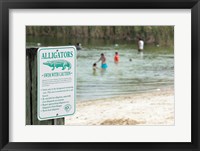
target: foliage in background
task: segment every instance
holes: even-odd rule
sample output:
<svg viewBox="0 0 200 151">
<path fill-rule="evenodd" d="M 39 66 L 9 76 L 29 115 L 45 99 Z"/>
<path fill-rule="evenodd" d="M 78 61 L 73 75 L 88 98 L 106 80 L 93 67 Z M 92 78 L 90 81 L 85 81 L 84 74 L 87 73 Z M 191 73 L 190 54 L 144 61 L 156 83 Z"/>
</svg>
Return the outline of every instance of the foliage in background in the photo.
<svg viewBox="0 0 200 151">
<path fill-rule="evenodd" d="M 174 36 L 174 27 L 172 26 L 27 26 L 26 28 L 26 32 L 27 36 L 47 36 L 61 38 L 77 38 L 98 39 L 104 39 L 119 40 L 136 41 L 139 37 L 144 39 L 145 43 L 146 43 L 165 46 L 173 46 Z"/>
</svg>

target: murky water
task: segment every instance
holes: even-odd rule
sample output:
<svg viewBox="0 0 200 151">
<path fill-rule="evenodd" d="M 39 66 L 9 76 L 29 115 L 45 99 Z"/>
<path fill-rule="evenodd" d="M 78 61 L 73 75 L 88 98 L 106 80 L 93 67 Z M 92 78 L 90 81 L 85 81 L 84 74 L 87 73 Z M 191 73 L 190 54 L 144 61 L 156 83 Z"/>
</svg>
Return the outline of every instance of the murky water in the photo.
<svg viewBox="0 0 200 151">
<path fill-rule="evenodd" d="M 121 95 L 128 94 L 132 94 L 144 91 L 150 91 L 159 89 L 164 86 L 174 86 L 174 54 L 172 49 L 166 48 L 162 48 L 154 46 L 146 46 L 144 51 L 143 57 L 137 52 L 136 47 L 133 42 L 121 41 L 112 41 L 94 40 L 89 41 L 82 41 L 83 50 L 78 51 L 77 68 L 77 101 L 91 100 L 101 98 L 106 98 Z M 27 40 L 27 46 L 36 46 L 37 43 L 41 43 L 43 47 L 44 46 L 53 46 L 66 45 L 70 43 L 76 43 L 73 41 L 68 42 L 65 40 L 60 40 L 58 39 L 54 40 L 50 38 L 44 38 L 36 39 L 29 37 Z M 105 54 L 107 60 L 108 68 L 103 73 L 100 69 L 95 72 L 93 72 L 92 66 L 99 58 L 101 53 Z M 114 55 L 117 50 L 120 56 L 120 60 L 118 64 L 114 64 Z M 101 61 L 96 65 L 100 68 L 101 66 Z"/>
</svg>

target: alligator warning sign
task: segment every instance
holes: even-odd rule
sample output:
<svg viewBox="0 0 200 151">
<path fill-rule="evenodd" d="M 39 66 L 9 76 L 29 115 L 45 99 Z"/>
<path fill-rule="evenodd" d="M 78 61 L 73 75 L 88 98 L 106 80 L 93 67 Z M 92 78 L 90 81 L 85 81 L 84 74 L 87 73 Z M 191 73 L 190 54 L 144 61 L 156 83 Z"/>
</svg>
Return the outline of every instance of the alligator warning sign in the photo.
<svg viewBox="0 0 200 151">
<path fill-rule="evenodd" d="M 39 120 L 55 119 L 74 114 L 75 110 L 75 101 L 76 97 L 75 93 L 76 89 L 76 48 L 72 46 L 63 46 L 59 47 L 42 47 L 38 49 L 37 56 L 37 64 L 38 70 L 37 68 L 38 75 L 37 86 L 38 90 L 37 97 L 37 115 Z"/>
</svg>

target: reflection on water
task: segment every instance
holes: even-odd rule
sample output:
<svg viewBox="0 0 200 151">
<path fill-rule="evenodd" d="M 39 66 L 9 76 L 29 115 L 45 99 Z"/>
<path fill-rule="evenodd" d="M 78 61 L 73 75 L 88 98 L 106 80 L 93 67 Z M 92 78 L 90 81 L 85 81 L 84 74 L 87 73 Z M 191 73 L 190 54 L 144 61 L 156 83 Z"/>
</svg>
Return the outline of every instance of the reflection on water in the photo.
<svg viewBox="0 0 200 151">
<path fill-rule="evenodd" d="M 123 41 L 117 41 L 118 45 L 115 45 L 116 41 L 94 41 L 81 43 L 84 49 L 78 52 L 77 67 L 77 101 L 90 100 L 94 99 L 111 97 L 126 94 L 133 94 L 138 92 L 145 91 L 154 90 L 164 86 L 170 86 L 174 85 L 174 56 L 173 51 L 165 48 L 150 47 L 152 48 L 145 47 L 144 55 L 138 54 L 135 44 L 134 46 L 131 42 Z M 42 46 L 68 45 L 66 44 L 71 43 L 64 40 L 60 41 L 59 40 L 52 42 L 52 40 L 47 38 L 42 39 L 42 38 L 38 41 L 37 40 L 32 38 L 27 38 L 27 46 L 35 46 L 37 42 L 41 42 Z M 108 68 L 104 71 L 101 70 L 101 62 L 97 63 L 98 70 L 97 68 L 95 72 L 92 67 L 94 62 L 96 62 L 99 58 L 101 53 L 104 53 L 107 59 Z M 120 60 L 118 64 L 114 63 L 114 55 L 117 50 L 120 56 Z"/>
</svg>

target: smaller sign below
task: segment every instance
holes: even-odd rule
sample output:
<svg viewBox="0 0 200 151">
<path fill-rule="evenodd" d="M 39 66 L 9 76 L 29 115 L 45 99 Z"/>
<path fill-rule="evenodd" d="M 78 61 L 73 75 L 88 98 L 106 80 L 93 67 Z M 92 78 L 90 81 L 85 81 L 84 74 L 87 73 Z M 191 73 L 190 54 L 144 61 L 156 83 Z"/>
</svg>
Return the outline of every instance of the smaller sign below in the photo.
<svg viewBox="0 0 200 151">
<path fill-rule="evenodd" d="M 37 56 L 38 78 L 37 85 L 38 83 L 37 110 L 37 115 L 39 120 L 44 120 L 60 118 L 70 115 L 73 115 L 75 112 L 75 104 L 76 94 L 75 96 L 76 88 L 76 48 L 73 46 L 61 46 L 59 47 L 42 47 L 38 49 Z"/>
</svg>

